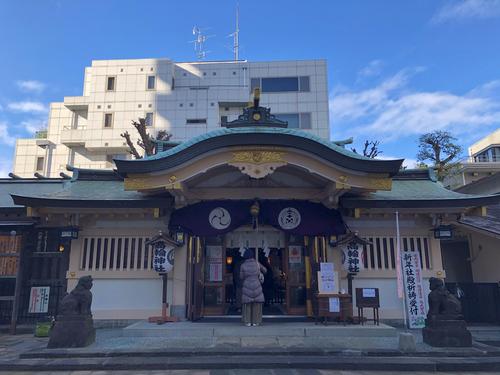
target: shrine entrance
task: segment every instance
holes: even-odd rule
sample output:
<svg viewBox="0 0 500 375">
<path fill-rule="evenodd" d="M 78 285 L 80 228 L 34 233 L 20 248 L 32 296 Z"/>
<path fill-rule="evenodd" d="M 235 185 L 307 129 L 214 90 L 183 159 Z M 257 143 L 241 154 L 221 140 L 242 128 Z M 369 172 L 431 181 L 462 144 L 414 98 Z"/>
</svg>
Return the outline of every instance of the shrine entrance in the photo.
<svg viewBox="0 0 500 375">
<path fill-rule="evenodd" d="M 262 286 L 265 301 L 262 312 L 266 316 L 295 315 L 306 315 L 306 269 L 305 252 L 303 236 L 290 236 L 279 230 L 269 226 L 262 227 L 255 231 L 251 226 L 243 226 L 223 236 L 207 236 L 202 240 L 201 259 L 202 264 L 199 268 L 202 284 L 194 287 L 203 290 L 201 302 L 202 303 L 201 316 L 228 316 L 241 315 L 241 281 L 239 277 L 240 266 L 244 262 L 242 255 L 246 249 L 252 249 L 257 255 L 258 261 L 267 269 Z"/>
</svg>

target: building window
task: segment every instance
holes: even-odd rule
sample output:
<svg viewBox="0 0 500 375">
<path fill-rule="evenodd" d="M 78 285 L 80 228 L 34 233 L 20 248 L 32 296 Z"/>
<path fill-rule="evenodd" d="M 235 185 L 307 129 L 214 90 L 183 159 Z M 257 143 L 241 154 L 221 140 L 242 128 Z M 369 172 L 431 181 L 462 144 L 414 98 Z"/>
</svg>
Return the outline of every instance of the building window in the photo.
<svg viewBox="0 0 500 375">
<path fill-rule="evenodd" d="M 260 87 L 263 93 L 290 92 L 306 92 L 310 91 L 310 80 L 308 76 L 302 76 L 298 77 L 284 77 L 262 78 L 251 78 L 250 87 L 252 92 L 255 88 Z"/>
<path fill-rule="evenodd" d="M 43 171 L 44 167 L 44 157 L 37 157 L 36 162 L 36 171 Z"/>
<path fill-rule="evenodd" d="M 262 88 L 262 92 L 293 92 L 298 91 L 298 77 L 279 77 L 277 78 L 262 78 L 261 86 Z"/>
<path fill-rule="evenodd" d="M 251 78 L 250 84 L 250 88 L 251 92 L 253 92 L 255 88 L 260 88 L 261 86 L 260 78 Z"/>
<path fill-rule="evenodd" d="M 186 124 L 205 124 L 207 123 L 207 119 L 187 119 L 186 122 Z"/>
<path fill-rule="evenodd" d="M 300 113 L 299 124 L 301 129 L 310 129 L 312 128 L 311 113 Z"/>
<path fill-rule="evenodd" d="M 309 92 L 310 90 L 310 80 L 309 76 L 303 76 L 299 77 L 299 91 L 304 92 Z"/>
<path fill-rule="evenodd" d="M 145 116 L 145 120 L 146 126 L 153 126 L 154 122 L 154 113 L 152 112 L 147 112 Z"/>
<path fill-rule="evenodd" d="M 287 114 L 278 114 L 274 115 L 280 120 L 288 122 L 288 128 L 303 129 L 312 129 L 311 113 L 289 113 Z"/>
<path fill-rule="evenodd" d="M 147 76 L 147 89 L 150 90 L 154 90 L 155 88 L 155 76 L 153 75 L 149 75 L 151 76 Z"/>
<path fill-rule="evenodd" d="M 104 128 L 111 128 L 113 125 L 113 114 L 111 113 L 105 113 L 104 116 Z"/>
<path fill-rule="evenodd" d="M 292 113 L 288 114 L 275 114 L 276 118 L 280 120 L 288 122 L 288 128 L 300 128 L 299 123 L 299 114 L 297 113 Z"/>
<path fill-rule="evenodd" d="M 108 76 L 106 80 L 106 91 L 115 91 L 116 79 L 116 77 L 112 76 Z"/>
</svg>

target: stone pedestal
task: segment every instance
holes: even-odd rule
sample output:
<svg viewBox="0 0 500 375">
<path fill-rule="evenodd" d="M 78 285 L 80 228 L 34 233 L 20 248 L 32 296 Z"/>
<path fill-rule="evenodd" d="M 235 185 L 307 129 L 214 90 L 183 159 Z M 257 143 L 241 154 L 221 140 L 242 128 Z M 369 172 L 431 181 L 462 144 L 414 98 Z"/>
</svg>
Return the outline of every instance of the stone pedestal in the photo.
<svg viewBox="0 0 500 375">
<path fill-rule="evenodd" d="M 472 338 L 471 333 L 467 330 L 465 320 L 432 320 L 426 319 L 426 327 L 422 329 L 423 342 L 434 347 L 468 347 L 472 346 Z"/>
<path fill-rule="evenodd" d="M 93 323 L 92 315 L 66 315 L 62 316 L 58 316 L 54 326 L 51 331 L 49 341 L 47 347 L 50 348 L 62 348 L 85 347 L 91 345 L 95 340 L 95 330 Z"/>
</svg>

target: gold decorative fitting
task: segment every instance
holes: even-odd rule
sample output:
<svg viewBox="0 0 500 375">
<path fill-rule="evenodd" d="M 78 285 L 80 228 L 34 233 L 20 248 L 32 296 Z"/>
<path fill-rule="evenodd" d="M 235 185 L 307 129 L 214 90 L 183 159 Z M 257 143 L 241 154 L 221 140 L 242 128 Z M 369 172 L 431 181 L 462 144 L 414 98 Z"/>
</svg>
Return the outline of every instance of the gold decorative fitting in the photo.
<svg viewBox="0 0 500 375">
<path fill-rule="evenodd" d="M 139 190 L 144 189 L 146 188 L 146 184 L 144 183 L 144 179 L 138 178 L 126 178 L 124 182 L 125 191 L 126 190 Z"/>
<path fill-rule="evenodd" d="M 348 177 L 344 175 L 340 175 L 342 176 L 338 176 L 340 177 L 338 178 L 340 182 L 345 183 L 347 182 L 348 178 Z"/>
<path fill-rule="evenodd" d="M 389 178 L 371 178 L 369 181 L 369 186 L 371 189 L 382 190 L 391 190 L 392 188 L 392 180 Z"/>
<path fill-rule="evenodd" d="M 284 152 L 266 151 L 261 151 L 254 150 L 250 151 L 246 151 L 234 152 L 232 160 L 228 164 L 236 167 L 243 173 L 253 178 L 260 179 L 274 172 L 277 168 L 287 164 L 283 158 Z"/>
<path fill-rule="evenodd" d="M 168 180 L 169 180 L 170 183 L 172 183 L 176 181 L 177 179 L 178 178 L 174 175 L 170 176 Z"/>
<path fill-rule="evenodd" d="M 240 152 L 234 152 L 232 157 L 231 163 L 249 163 L 258 164 L 280 162 L 285 162 L 283 159 L 284 152 L 266 151 L 242 151 Z"/>
</svg>

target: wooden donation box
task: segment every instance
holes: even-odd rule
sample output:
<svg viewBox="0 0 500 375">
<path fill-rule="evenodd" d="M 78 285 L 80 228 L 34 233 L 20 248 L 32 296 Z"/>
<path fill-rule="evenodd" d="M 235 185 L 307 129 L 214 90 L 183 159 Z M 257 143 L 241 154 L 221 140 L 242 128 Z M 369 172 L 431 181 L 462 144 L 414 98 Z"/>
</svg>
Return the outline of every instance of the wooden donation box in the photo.
<svg viewBox="0 0 500 375">
<path fill-rule="evenodd" d="M 352 306 L 350 294 L 326 293 L 319 293 L 316 295 L 317 299 L 317 308 L 316 323 L 321 320 L 326 325 L 329 317 L 343 322 L 352 320 Z"/>
<path fill-rule="evenodd" d="M 380 305 L 379 294 L 379 288 L 356 288 L 356 306 L 358 310 L 358 316 L 360 321 L 363 326 L 364 322 L 363 308 L 373 308 L 373 320 L 375 324 L 379 325 L 379 309 Z"/>
<path fill-rule="evenodd" d="M 320 263 L 320 270 L 318 273 L 318 292 L 316 295 L 317 304 L 316 319 L 316 324 L 321 318 L 326 325 L 328 318 L 331 318 L 345 322 L 348 320 L 352 319 L 352 306 L 350 294 L 341 294 L 338 290 L 338 273 L 334 271 L 333 263 Z"/>
</svg>

